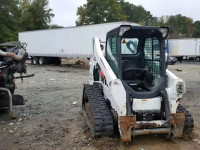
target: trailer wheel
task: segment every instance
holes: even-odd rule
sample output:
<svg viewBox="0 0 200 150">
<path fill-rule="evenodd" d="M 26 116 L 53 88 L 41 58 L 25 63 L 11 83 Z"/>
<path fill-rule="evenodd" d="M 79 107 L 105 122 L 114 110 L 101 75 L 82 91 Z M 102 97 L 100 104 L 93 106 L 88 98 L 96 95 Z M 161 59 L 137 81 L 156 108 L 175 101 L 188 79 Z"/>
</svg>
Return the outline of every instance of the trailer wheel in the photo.
<svg viewBox="0 0 200 150">
<path fill-rule="evenodd" d="M 46 63 L 46 59 L 44 57 L 40 57 L 38 63 L 39 61 L 39 65 L 45 65 Z"/>
<path fill-rule="evenodd" d="M 57 57 L 53 59 L 53 63 L 57 66 L 61 65 L 61 59 Z"/>
<path fill-rule="evenodd" d="M 33 65 L 37 65 L 38 63 L 38 57 L 32 57 L 32 63 Z"/>
<path fill-rule="evenodd" d="M 195 60 L 196 62 L 200 62 L 200 57 L 196 57 Z"/>
</svg>

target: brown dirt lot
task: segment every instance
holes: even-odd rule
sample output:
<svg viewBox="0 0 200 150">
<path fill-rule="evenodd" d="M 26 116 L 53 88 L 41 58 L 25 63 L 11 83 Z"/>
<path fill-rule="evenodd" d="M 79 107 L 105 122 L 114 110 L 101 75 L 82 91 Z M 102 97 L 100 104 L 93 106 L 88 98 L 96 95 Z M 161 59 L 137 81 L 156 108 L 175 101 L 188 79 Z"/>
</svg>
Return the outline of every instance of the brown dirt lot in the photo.
<svg viewBox="0 0 200 150">
<path fill-rule="evenodd" d="M 17 118 L 16 120 L 9 120 L 5 112 L 0 114 L 0 150 L 4 150 L 8 149 L 15 150 L 52 150 L 56 149 L 60 150 L 71 149 L 75 150 L 78 149 L 125 149 L 148 150 L 187 150 L 192 149 L 196 150 L 200 149 L 200 68 L 200 63 L 189 62 L 185 62 L 182 64 L 177 64 L 168 68 L 181 78 L 186 82 L 187 92 L 184 96 L 182 103 L 192 114 L 195 120 L 195 127 L 192 135 L 187 135 L 180 139 L 168 141 L 162 136 L 139 136 L 127 146 L 122 143 L 118 134 L 113 137 L 103 137 L 96 139 L 92 139 L 82 114 L 81 109 L 81 101 L 83 85 L 88 82 L 88 69 L 50 66 L 36 66 L 28 65 L 28 74 L 35 73 L 33 78 L 24 79 L 24 82 L 17 81 L 17 88 L 16 93 L 24 95 L 26 102 L 26 106 L 18 106 L 14 108 Z M 182 71 L 176 71 L 177 68 L 182 69 Z"/>
</svg>

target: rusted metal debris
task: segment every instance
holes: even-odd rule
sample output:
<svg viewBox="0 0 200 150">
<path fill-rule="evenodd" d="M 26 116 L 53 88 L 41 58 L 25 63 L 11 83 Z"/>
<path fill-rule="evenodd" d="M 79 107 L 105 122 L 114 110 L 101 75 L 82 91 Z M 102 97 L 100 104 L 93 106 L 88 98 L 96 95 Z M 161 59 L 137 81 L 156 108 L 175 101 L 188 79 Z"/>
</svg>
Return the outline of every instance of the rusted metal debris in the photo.
<svg viewBox="0 0 200 150">
<path fill-rule="evenodd" d="M 172 137 L 175 138 L 182 137 L 183 130 L 185 121 L 185 113 L 177 113 L 175 114 L 171 114 L 170 117 L 169 121 L 170 123 L 173 127 L 172 133 Z"/>
<path fill-rule="evenodd" d="M 155 128 L 160 127 L 160 125 L 155 123 L 136 123 L 135 128 L 138 129 L 144 129 Z"/>
<path fill-rule="evenodd" d="M 170 133 L 170 129 L 168 128 L 157 128 L 153 129 L 145 129 L 135 130 L 135 135 L 142 135 L 157 134 L 169 134 Z"/>
<path fill-rule="evenodd" d="M 136 116 L 134 115 L 130 115 L 132 116 L 120 116 L 119 119 L 119 129 L 120 127 L 119 131 L 120 129 L 121 138 L 123 142 L 131 142 L 132 130 L 133 129 L 135 128 L 136 122 Z"/>
</svg>

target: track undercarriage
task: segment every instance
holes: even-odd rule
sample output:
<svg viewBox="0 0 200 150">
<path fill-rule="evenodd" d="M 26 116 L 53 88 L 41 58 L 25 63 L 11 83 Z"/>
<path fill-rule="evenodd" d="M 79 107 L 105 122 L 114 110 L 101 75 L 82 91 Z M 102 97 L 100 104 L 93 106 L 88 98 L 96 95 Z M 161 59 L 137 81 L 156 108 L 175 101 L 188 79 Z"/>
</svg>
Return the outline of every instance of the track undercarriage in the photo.
<svg viewBox="0 0 200 150">
<path fill-rule="evenodd" d="M 138 135 L 159 134 L 166 134 L 166 138 L 171 138 L 180 137 L 180 132 L 182 137 L 182 131 L 181 131 L 177 133 L 179 135 L 173 135 L 175 134 L 173 129 L 165 128 L 159 128 L 154 124 L 140 124 L 136 123 L 136 116 L 131 116 L 119 117 L 119 120 L 116 121 L 116 116 L 113 116 L 117 113 L 115 112 L 114 114 L 112 109 L 109 109 L 109 105 L 106 102 L 103 95 L 102 90 L 101 88 L 96 85 L 85 85 L 84 88 L 82 102 L 82 109 L 85 119 L 90 130 L 91 134 L 94 138 L 103 136 L 103 135 L 107 136 L 111 136 L 113 135 L 115 130 L 114 129 L 118 128 L 118 122 L 120 123 L 119 127 L 121 128 L 123 133 L 121 133 L 121 137 L 123 142 L 130 142 L 132 138 L 133 137 Z M 194 122 L 193 118 L 189 112 L 181 105 L 179 105 L 177 109 L 177 116 L 171 116 L 173 117 L 177 117 L 176 121 L 180 119 L 177 118 L 185 117 L 183 125 L 184 123 L 183 131 L 188 133 L 192 132 L 194 126 Z M 174 128 L 177 124 L 174 124 Z M 141 129 L 145 127 L 147 129 Z"/>
</svg>

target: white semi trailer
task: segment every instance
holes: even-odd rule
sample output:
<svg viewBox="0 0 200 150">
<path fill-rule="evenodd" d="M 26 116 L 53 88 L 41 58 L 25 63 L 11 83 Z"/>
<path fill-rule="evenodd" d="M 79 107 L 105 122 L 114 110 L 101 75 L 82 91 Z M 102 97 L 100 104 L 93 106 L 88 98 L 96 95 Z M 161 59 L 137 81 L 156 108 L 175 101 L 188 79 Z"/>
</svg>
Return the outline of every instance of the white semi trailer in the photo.
<svg viewBox="0 0 200 150">
<path fill-rule="evenodd" d="M 200 61 L 200 38 L 192 38 L 188 39 L 170 39 L 168 42 L 168 46 L 169 54 L 172 56 L 179 58 L 184 58 L 182 57 L 189 58 L 193 58 L 197 61 Z"/>
<path fill-rule="evenodd" d="M 41 30 L 24 32 L 20 32 L 19 35 L 19 41 L 22 41 L 27 43 L 27 52 L 28 52 L 31 59 L 32 64 L 39 64 L 41 65 L 49 63 L 54 63 L 58 65 L 61 63 L 60 57 L 61 58 L 89 58 L 92 54 L 92 46 L 93 48 L 92 41 L 93 37 L 101 37 L 99 38 L 104 39 L 106 38 L 106 34 L 108 31 L 121 25 L 129 24 L 133 25 L 137 25 L 139 24 L 124 22 L 112 22 L 114 23 L 110 23 L 91 25 L 73 27 L 69 27 L 57 29 Z"/>
</svg>

